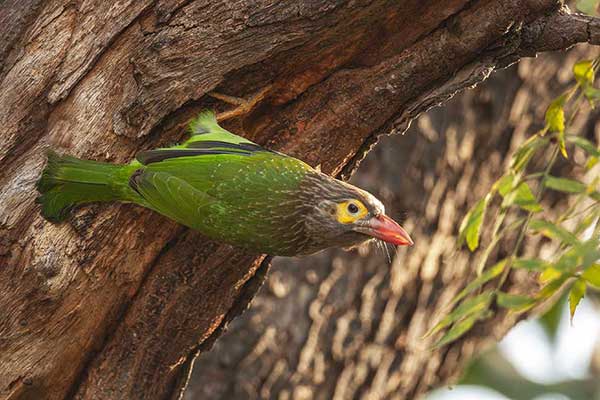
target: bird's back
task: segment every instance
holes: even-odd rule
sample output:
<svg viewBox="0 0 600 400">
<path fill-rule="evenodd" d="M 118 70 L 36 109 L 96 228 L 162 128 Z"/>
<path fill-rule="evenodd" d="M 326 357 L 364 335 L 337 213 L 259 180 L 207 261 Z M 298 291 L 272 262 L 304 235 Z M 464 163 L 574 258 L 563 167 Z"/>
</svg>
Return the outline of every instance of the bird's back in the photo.
<svg viewBox="0 0 600 400">
<path fill-rule="evenodd" d="M 170 148 L 142 152 L 136 156 L 140 166 L 131 179 L 131 184 L 141 197 L 140 203 L 213 238 L 248 248 L 276 254 L 293 253 L 301 240 L 303 226 L 296 221 L 301 221 L 298 191 L 302 181 L 312 168 L 300 160 L 275 152 L 267 150 L 245 139 L 227 132 L 215 123 L 214 114 L 203 114 L 191 124 L 193 136 L 184 144 Z"/>
</svg>

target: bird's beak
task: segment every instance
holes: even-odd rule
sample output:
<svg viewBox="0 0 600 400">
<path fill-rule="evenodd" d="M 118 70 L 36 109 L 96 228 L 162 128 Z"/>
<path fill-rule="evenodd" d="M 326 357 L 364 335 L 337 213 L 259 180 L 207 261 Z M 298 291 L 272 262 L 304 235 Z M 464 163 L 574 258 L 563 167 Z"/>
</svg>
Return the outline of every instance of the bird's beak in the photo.
<svg viewBox="0 0 600 400">
<path fill-rule="evenodd" d="M 369 235 L 395 245 L 404 246 L 412 246 L 414 243 L 409 235 L 401 226 L 388 216 L 383 214 L 371 218 L 368 222 L 365 232 Z"/>
</svg>

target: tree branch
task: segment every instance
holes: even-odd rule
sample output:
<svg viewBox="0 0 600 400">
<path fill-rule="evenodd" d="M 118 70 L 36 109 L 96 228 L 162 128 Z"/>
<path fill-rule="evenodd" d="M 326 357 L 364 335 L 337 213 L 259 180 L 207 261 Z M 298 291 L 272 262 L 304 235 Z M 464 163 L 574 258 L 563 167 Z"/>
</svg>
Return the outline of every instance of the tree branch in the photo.
<svg viewBox="0 0 600 400">
<path fill-rule="evenodd" d="M 554 12 L 516 27 L 511 27 L 506 35 L 499 38 L 497 42 L 485 49 L 477 60 L 464 66 L 445 82 L 426 91 L 406 104 L 401 114 L 364 142 L 351 161 L 346 164 L 339 176 L 347 179 L 358 166 L 375 143 L 381 134 L 403 134 L 409 128 L 411 121 L 432 107 L 440 105 L 451 98 L 458 92 L 467 88 L 471 88 L 489 77 L 494 70 L 507 67 L 525 57 L 534 57 L 541 52 L 560 50 L 565 50 L 578 43 L 600 44 L 600 18 L 581 14 L 572 14 L 568 7 L 564 6 Z"/>
<path fill-rule="evenodd" d="M 600 44 L 600 18 L 583 14 L 571 13 L 568 7 L 564 6 L 555 13 L 549 15 L 538 19 L 524 26 L 522 30 L 521 41 L 519 48 L 519 55 L 524 56 L 533 56 L 538 52 L 560 50 L 564 50 L 578 43 L 588 43 L 594 45 Z"/>
</svg>

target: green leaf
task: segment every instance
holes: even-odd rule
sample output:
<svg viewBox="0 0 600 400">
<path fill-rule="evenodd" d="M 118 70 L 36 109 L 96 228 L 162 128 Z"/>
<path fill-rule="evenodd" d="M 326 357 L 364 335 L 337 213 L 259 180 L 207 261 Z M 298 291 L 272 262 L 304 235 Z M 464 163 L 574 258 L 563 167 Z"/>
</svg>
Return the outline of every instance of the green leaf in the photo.
<svg viewBox="0 0 600 400">
<path fill-rule="evenodd" d="M 599 161 L 599 157 L 592 157 L 594 156 L 590 157 L 586 163 L 585 168 L 588 170 L 592 169 L 598 162 Z"/>
<path fill-rule="evenodd" d="M 539 259 L 533 259 L 519 258 L 514 260 L 512 264 L 513 268 L 524 269 L 531 271 L 540 271 L 544 270 L 550 266 L 549 262 Z"/>
<path fill-rule="evenodd" d="M 596 213 L 589 213 L 585 215 L 584 215 L 577 225 L 574 231 L 575 234 L 580 234 L 590 227 L 591 225 L 596 223 L 597 219 L 597 217 Z"/>
<path fill-rule="evenodd" d="M 562 277 L 564 273 L 551 266 L 548 266 L 538 277 L 538 281 L 543 284 L 556 280 Z"/>
<path fill-rule="evenodd" d="M 513 171 L 518 172 L 522 171 L 527 165 L 529 161 L 538 149 L 546 145 L 549 141 L 549 139 L 543 137 L 539 134 L 537 134 L 532 136 L 523 143 L 515 152 L 512 158 L 511 167 L 510 167 Z"/>
<path fill-rule="evenodd" d="M 487 291 L 464 301 L 455 309 L 445 317 L 428 332 L 425 335 L 425 337 L 431 336 L 455 322 L 473 314 L 480 313 L 487 310 L 495 293 L 492 291 Z"/>
<path fill-rule="evenodd" d="M 564 106 L 566 98 L 565 95 L 562 95 L 552 101 L 547 110 L 545 116 L 545 120 L 547 129 L 551 132 L 565 132 L 565 121 Z"/>
<path fill-rule="evenodd" d="M 483 199 L 479 200 L 471 210 L 464 217 L 459 230 L 459 244 L 466 240 L 469 249 L 473 251 L 479 246 L 480 228 L 484 220 L 485 212 L 491 196 L 488 194 Z"/>
<path fill-rule="evenodd" d="M 434 348 L 438 348 L 453 342 L 461 337 L 471 329 L 478 320 L 484 319 L 489 317 L 493 314 L 488 310 L 483 310 L 473 314 L 454 325 L 445 333 L 435 345 Z"/>
<path fill-rule="evenodd" d="M 584 13 L 591 15 L 596 15 L 597 11 L 598 4 L 598 0 L 577 0 L 576 5 L 577 10 Z"/>
<path fill-rule="evenodd" d="M 544 180 L 544 185 L 548 188 L 558 191 L 569 193 L 582 193 L 586 191 L 586 185 L 578 181 L 571 179 L 567 178 L 563 178 L 551 176 L 547 176 Z"/>
<path fill-rule="evenodd" d="M 582 278 L 591 285 L 595 287 L 600 289 L 600 264 L 595 263 L 586 269 L 585 269 L 581 275 Z"/>
<path fill-rule="evenodd" d="M 562 272 L 567 272 L 571 273 L 575 271 L 577 267 L 580 263 L 580 258 L 575 248 L 571 248 L 563 254 L 561 256 L 554 266 L 555 269 Z"/>
<path fill-rule="evenodd" d="M 529 223 L 529 228 L 535 232 L 540 233 L 548 238 L 557 240 L 571 245 L 575 245 L 579 243 L 579 241 L 575 235 L 563 228 L 545 220 L 539 219 L 534 219 Z"/>
<path fill-rule="evenodd" d="M 496 304 L 501 307 L 510 309 L 516 312 L 522 312 L 527 310 L 536 305 L 537 299 L 526 296 L 506 293 L 502 292 L 497 292 Z"/>
<path fill-rule="evenodd" d="M 600 239 L 597 235 L 575 246 L 574 249 L 579 258 L 578 260 L 580 268 L 586 269 L 590 267 L 600 259 Z"/>
<path fill-rule="evenodd" d="M 498 190 L 498 191 L 502 197 L 503 195 L 503 197 L 510 192 L 513 188 L 513 183 L 515 179 L 515 175 L 511 173 L 510 173 L 501 177 L 494 185 L 493 190 Z"/>
<path fill-rule="evenodd" d="M 559 132 L 557 136 L 557 139 L 559 146 L 560 151 L 564 158 L 566 159 L 568 158 L 568 154 L 566 148 L 564 131 L 560 132 Z"/>
<path fill-rule="evenodd" d="M 536 294 L 535 298 L 541 301 L 550 298 L 560 290 L 565 282 L 570 276 L 566 274 L 550 282 L 546 285 Z"/>
<path fill-rule="evenodd" d="M 553 101 L 548 108 L 545 115 L 546 127 L 548 131 L 557 133 L 557 139 L 561 153 L 566 158 L 568 158 L 565 142 L 565 119 L 564 106 L 566 99 L 566 95 L 561 95 Z"/>
<path fill-rule="evenodd" d="M 573 71 L 576 81 L 583 87 L 585 87 L 592 84 L 594 80 L 594 72 L 593 65 L 591 60 L 582 60 L 578 62 L 573 66 Z"/>
<path fill-rule="evenodd" d="M 452 305 L 456 304 L 465 297 L 488 282 L 501 274 L 507 262 L 507 259 L 503 259 L 497 263 L 493 266 L 487 269 L 480 275 L 466 286 L 451 302 Z"/>
<path fill-rule="evenodd" d="M 571 323 L 572 323 L 575 311 L 582 298 L 585 296 L 586 290 L 586 282 L 582 279 L 577 279 L 573 284 L 569 292 L 569 307 L 570 311 Z"/>
<path fill-rule="evenodd" d="M 594 157 L 600 157 L 600 151 L 593 143 L 586 139 L 582 137 L 578 136 L 569 135 L 565 137 L 568 142 L 572 143 L 586 152 L 590 155 Z"/>
<path fill-rule="evenodd" d="M 600 90 L 592 86 L 586 86 L 583 91 L 584 94 L 587 99 L 592 107 L 593 108 L 596 102 L 600 101 Z"/>
<path fill-rule="evenodd" d="M 592 238 L 586 241 L 578 243 L 564 252 L 554 266 L 557 270 L 572 273 L 578 268 L 585 269 L 594 264 L 600 257 L 600 250 L 599 246 L 600 244 L 598 238 Z"/>
<path fill-rule="evenodd" d="M 561 298 L 546 312 L 540 317 L 539 321 L 542 325 L 551 342 L 555 344 L 558 329 L 565 304 L 567 296 L 561 296 Z"/>
<path fill-rule="evenodd" d="M 515 189 L 504 196 L 504 200 L 502 206 L 506 208 L 514 204 L 525 210 L 533 212 L 539 212 L 543 210 L 543 209 L 536 200 L 530 188 L 526 182 L 522 182 Z"/>
</svg>

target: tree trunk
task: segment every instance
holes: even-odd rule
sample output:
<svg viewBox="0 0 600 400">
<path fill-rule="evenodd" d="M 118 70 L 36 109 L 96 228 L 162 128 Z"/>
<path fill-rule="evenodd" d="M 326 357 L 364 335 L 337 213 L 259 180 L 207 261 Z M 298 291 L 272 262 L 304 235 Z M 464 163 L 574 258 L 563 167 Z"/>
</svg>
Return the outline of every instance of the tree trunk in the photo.
<svg viewBox="0 0 600 400">
<path fill-rule="evenodd" d="M 590 18 L 570 15 L 553 0 L 454 0 L 445 2 L 413 0 L 334 1 L 188 1 L 176 0 L 104 2 L 9 0 L 0 3 L 0 125 L 3 129 L 0 156 L 0 397 L 14 399 L 56 399 L 173 398 L 179 396 L 196 353 L 210 347 L 227 322 L 243 310 L 256 292 L 268 268 L 268 260 L 209 240 L 149 211 L 130 205 L 113 204 L 82 207 L 66 224 L 53 225 L 42 220 L 36 205 L 34 185 L 44 164 L 44 151 L 49 147 L 81 157 L 118 162 L 128 162 L 136 152 L 183 139 L 184 126 L 195 113 L 206 107 L 223 107 L 206 95 L 213 90 L 244 97 L 268 87 L 254 111 L 228 126 L 265 146 L 291 154 L 334 175 L 348 176 L 381 133 L 405 131 L 412 117 L 485 78 L 494 69 L 541 50 L 559 49 L 581 41 L 599 43 L 598 23 Z M 414 253 L 412 273 L 393 267 L 396 301 L 420 294 L 418 301 L 433 309 L 438 306 L 438 268 L 418 269 L 421 262 L 426 266 L 439 254 L 424 247 Z M 431 277 L 425 294 L 410 282 L 417 279 L 416 271 Z M 438 353 L 439 364 L 459 356 L 457 346 Z M 385 318 L 425 318 L 426 313 L 413 317 L 411 308 L 394 315 L 391 307 Z M 404 370 L 400 378 L 418 380 L 422 370 Z M 417 205 L 439 184 L 413 195 Z M 398 144 L 416 156 L 410 137 Z M 383 277 L 380 272 L 366 288 L 375 289 Z M 299 364 L 312 362 L 310 346 Z M 349 315 L 347 323 L 371 323 Z M 452 283 L 459 286 L 467 277 L 462 275 Z M 338 267 L 331 279 L 344 277 Z M 435 243 L 445 237 L 433 236 L 426 241 Z"/>
</svg>

